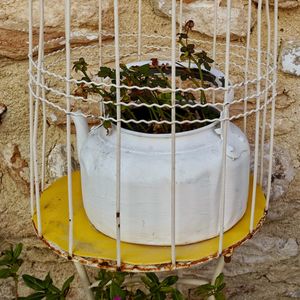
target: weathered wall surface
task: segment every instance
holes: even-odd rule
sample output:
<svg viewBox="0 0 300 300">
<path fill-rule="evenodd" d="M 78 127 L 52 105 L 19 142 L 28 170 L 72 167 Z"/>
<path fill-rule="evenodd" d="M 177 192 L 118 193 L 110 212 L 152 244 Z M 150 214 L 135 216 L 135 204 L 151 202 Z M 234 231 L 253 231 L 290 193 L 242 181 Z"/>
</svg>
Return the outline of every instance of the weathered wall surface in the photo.
<svg viewBox="0 0 300 300">
<path fill-rule="evenodd" d="M 259 233 L 250 241 L 235 251 L 231 263 L 226 266 L 225 271 L 227 286 L 226 293 L 229 299 L 281 299 L 300 298 L 300 257 L 299 250 L 300 236 L 299 232 L 300 220 L 300 133 L 298 125 L 300 121 L 300 112 L 298 100 L 300 99 L 299 76 L 300 2 L 296 0 L 279 0 L 279 29 L 280 41 L 279 52 L 282 57 L 281 69 L 278 73 L 278 91 L 276 121 L 276 142 L 274 178 L 275 187 L 268 220 Z M 44 277 L 49 270 L 57 283 L 76 271 L 72 264 L 58 257 L 36 238 L 31 223 L 29 209 L 29 182 L 28 178 L 29 150 L 28 102 L 27 75 L 28 63 L 26 59 L 27 49 L 27 23 L 26 14 L 27 0 L 3 0 L 0 6 L 0 170 L 0 251 L 10 243 L 24 242 L 26 250 L 24 254 L 26 262 L 22 268 L 25 272 Z M 145 30 L 149 33 L 160 32 L 165 28 L 169 28 L 168 7 L 170 1 L 156 0 L 144 1 L 143 17 Z M 75 32 L 84 31 L 97 32 L 97 1 L 78 1 L 73 1 L 73 27 Z M 209 19 L 212 15 L 213 1 L 204 2 L 199 0 L 184 0 L 184 11 L 186 16 L 193 12 L 203 23 L 197 30 L 210 36 L 212 28 Z M 45 1 L 48 12 L 46 19 L 46 39 L 60 36 L 63 30 L 63 11 L 60 1 Z M 61 136 L 65 132 L 54 124 L 49 124 L 48 137 L 56 147 L 49 155 L 49 163 L 56 162 L 56 166 L 52 168 L 52 176 L 57 176 L 65 171 L 59 162 L 64 155 L 64 149 L 61 145 Z M 234 1 L 235 12 L 233 18 L 235 39 L 244 42 L 245 16 L 248 6 L 240 1 Z M 13 281 L 0 281 L 0 299 L 12 299 L 13 291 Z M 103 1 L 105 14 L 104 25 L 105 30 L 112 29 L 112 1 Z M 122 0 L 120 9 L 124 17 L 127 8 L 133 17 L 137 15 L 133 0 Z M 71 292 L 72 299 L 85 299 L 77 280 Z M 132 17 L 123 24 L 123 29 L 129 31 L 136 23 L 136 18 Z M 224 17 L 225 2 L 220 0 L 220 23 Z M 73 43 L 84 44 L 91 42 L 79 36 Z M 37 1 L 34 1 L 34 25 L 37 25 Z M 213 262 L 200 268 L 209 273 Z M 63 45 L 54 44 L 47 51 L 57 49 Z M 185 272 L 194 275 L 200 270 L 194 269 Z M 253 37 L 255 37 L 256 24 L 253 18 Z M 224 36 L 223 27 L 219 27 L 219 35 Z M 26 294 L 26 289 L 21 288 L 21 292 Z"/>
</svg>

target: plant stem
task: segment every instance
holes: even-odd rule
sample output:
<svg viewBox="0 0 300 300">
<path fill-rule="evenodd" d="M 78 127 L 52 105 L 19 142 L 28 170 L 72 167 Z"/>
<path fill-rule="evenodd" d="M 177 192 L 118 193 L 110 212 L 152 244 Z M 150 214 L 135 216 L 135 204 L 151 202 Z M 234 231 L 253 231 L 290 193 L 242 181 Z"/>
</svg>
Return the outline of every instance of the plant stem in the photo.
<svg viewBox="0 0 300 300">
<path fill-rule="evenodd" d="M 204 84 L 203 71 L 202 73 L 201 64 L 200 66 L 198 62 L 192 55 L 192 59 L 197 66 L 198 68 L 201 82 L 201 86 L 203 89 Z M 202 89 L 201 91 L 201 104 L 205 104 L 207 103 L 204 91 Z"/>
<path fill-rule="evenodd" d="M 16 300 L 19 298 L 18 291 L 18 276 L 17 274 L 14 278 L 15 288 L 15 294 Z"/>
</svg>

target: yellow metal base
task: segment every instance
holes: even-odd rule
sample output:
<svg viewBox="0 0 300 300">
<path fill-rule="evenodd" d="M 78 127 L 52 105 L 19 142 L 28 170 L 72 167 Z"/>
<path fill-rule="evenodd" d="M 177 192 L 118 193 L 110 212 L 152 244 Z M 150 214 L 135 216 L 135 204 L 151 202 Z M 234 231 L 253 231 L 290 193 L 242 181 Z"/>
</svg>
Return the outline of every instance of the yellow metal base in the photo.
<svg viewBox="0 0 300 300">
<path fill-rule="evenodd" d="M 80 176 L 80 172 L 74 172 L 72 180 L 73 184 L 74 233 L 74 246 L 73 257 L 68 257 L 68 208 L 67 177 L 62 177 L 54 183 L 41 194 L 42 240 L 57 253 L 72 260 L 77 261 L 92 266 L 103 268 L 116 269 L 116 241 L 96 230 L 87 218 L 82 202 Z M 150 246 L 125 243 L 121 243 L 122 270 L 127 271 L 163 271 L 172 269 L 171 260 L 171 247 L 163 246 Z M 251 197 L 252 192 L 250 188 L 249 193 L 247 211 L 241 220 L 232 228 L 224 234 L 223 254 L 231 253 L 233 249 L 251 237 L 260 227 L 265 217 L 265 198 L 262 190 L 258 185 L 256 195 L 256 202 L 254 222 L 254 231 L 251 235 L 249 232 Z M 183 268 L 202 263 L 211 259 L 217 257 L 219 237 L 193 244 L 176 247 L 177 268 Z M 33 220 L 36 229 L 37 217 L 35 213 Z"/>
</svg>

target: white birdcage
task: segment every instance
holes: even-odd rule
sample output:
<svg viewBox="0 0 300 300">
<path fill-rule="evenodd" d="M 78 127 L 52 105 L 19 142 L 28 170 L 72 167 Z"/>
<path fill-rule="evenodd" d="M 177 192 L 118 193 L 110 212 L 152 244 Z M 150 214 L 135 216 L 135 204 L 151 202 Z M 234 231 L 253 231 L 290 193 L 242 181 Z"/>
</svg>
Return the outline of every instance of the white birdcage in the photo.
<svg viewBox="0 0 300 300">
<path fill-rule="evenodd" d="M 245 37 L 241 41 L 231 38 L 231 0 L 227 1 L 226 25 L 218 23 L 219 1 L 215 0 L 212 37 L 200 37 L 192 31 L 197 20 L 191 20 L 183 9 L 183 1 L 170 0 L 170 32 L 166 34 L 145 32 L 143 25 L 143 0 L 136 0 L 137 23 L 130 33 L 122 31 L 118 1 L 114 0 L 114 27 L 112 31 L 102 29 L 102 1 L 99 0 L 99 35 L 95 38 L 98 42 L 76 47 L 71 44 L 73 38 L 79 35 L 71 29 L 71 0 L 66 0 L 61 9 L 65 11 L 65 36 L 55 40 L 65 47 L 47 54 L 44 46 L 53 42 L 44 40 L 44 25 L 47 12 L 44 8 L 44 0 L 39 0 L 39 44 L 33 48 L 33 3 L 29 0 L 29 56 L 31 188 L 31 212 L 38 236 L 56 252 L 74 261 L 86 286 L 88 282 L 80 263 L 103 268 L 138 272 L 171 270 L 193 266 L 214 258 L 220 258 L 214 278 L 221 272 L 225 255 L 231 255 L 233 249 L 251 237 L 260 228 L 268 210 L 271 186 L 272 159 L 266 163 L 266 157 L 272 157 L 273 147 L 276 83 L 277 37 L 277 0 L 270 14 L 269 2 L 258 0 L 257 9 L 249 2 Z M 65 130 L 67 175 L 54 181 L 49 176 L 47 155 L 57 141 L 52 137 L 55 130 Z M 66 120 L 64 125 L 59 129 L 47 125 L 48 116 Z M 72 149 L 76 149 L 81 171 L 72 170 Z M 226 39 L 218 39 L 218 32 L 223 25 Z M 95 36 L 85 32 L 79 34 L 94 42 Z M 251 35 L 253 18 L 257 21 L 255 32 Z M 130 18 L 133 11 L 128 11 L 121 18 Z M 65 61 L 65 71 L 58 68 Z M 72 119 L 76 128 L 76 135 L 73 131 Z M 111 37 L 110 42 L 104 41 L 104 37 Z"/>
</svg>

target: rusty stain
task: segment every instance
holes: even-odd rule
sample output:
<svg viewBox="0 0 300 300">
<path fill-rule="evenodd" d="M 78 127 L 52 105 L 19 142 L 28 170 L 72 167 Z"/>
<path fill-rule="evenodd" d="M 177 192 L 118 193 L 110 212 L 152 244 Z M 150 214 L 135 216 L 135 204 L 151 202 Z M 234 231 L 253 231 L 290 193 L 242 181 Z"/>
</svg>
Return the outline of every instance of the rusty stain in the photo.
<svg viewBox="0 0 300 300">
<path fill-rule="evenodd" d="M 123 262 L 120 268 L 119 267 L 120 271 L 133 272 L 152 272 L 171 271 L 175 269 L 181 269 L 199 265 L 206 262 L 210 261 L 213 259 L 218 258 L 218 252 L 198 260 L 190 261 L 177 261 L 175 267 L 170 263 L 159 264 L 151 265 L 136 265 L 128 264 Z M 39 237 L 35 223 L 32 221 L 34 229 L 38 237 L 53 251 L 60 256 L 73 261 L 78 262 L 84 265 L 113 271 L 117 271 L 118 269 L 116 261 L 112 260 L 98 258 L 80 257 L 82 256 L 73 255 L 71 258 L 68 253 L 47 241 L 43 236 Z M 266 210 L 265 213 L 252 233 L 250 233 L 243 239 L 227 248 L 223 250 L 222 254 L 226 260 L 232 257 L 233 251 L 236 248 L 240 246 L 248 240 L 252 238 L 259 230 L 262 226 L 266 218 L 267 212 Z"/>
</svg>

